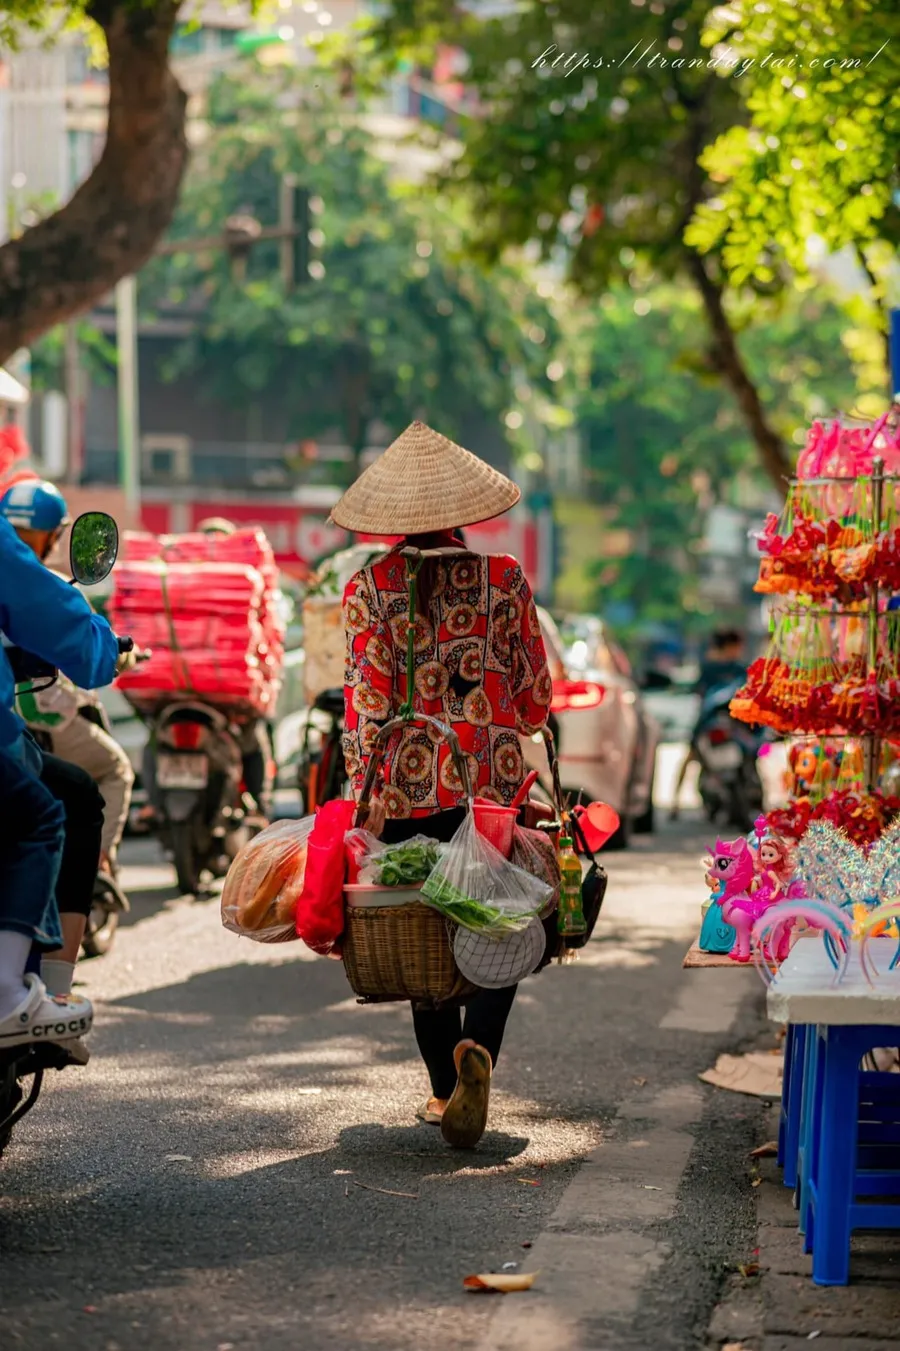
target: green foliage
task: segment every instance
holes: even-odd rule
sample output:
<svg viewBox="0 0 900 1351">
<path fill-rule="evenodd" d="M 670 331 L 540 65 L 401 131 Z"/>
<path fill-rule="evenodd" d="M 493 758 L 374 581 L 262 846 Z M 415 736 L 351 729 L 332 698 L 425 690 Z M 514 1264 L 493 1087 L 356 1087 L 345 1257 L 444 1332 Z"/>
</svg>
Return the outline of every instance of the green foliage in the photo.
<svg viewBox="0 0 900 1351">
<path fill-rule="evenodd" d="M 895 0 L 856 0 L 836 6 L 832 0 L 739 0 L 711 14 L 706 42 L 727 41 L 743 61 L 752 62 L 740 83 L 751 124 L 731 129 L 703 154 L 701 163 L 718 186 L 717 198 L 699 207 L 686 238 L 700 250 L 719 250 L 733 284 L 770 281 L 785 264 L 801 279 L 809 275 L 808 238 L 816 235 L 831 253 L 850 245 L 866 254 L 876 240 L 900 241 L 900 214 L 896 197 L 900 135 L 900 9 Z"/>
<path fill-rule="evenodd" d="M 439 41 L 460 45 L 471 59 L 465 81 L 476 91 L 482 110 L 462 127 L 464 150 L 451 175 L 474 200 L 479 242 L 489 257 L 500 257 L 507 245 L 538 239 L 546 256 L 566 257 L 573 277 L 585 291 L 596 292 L 629 275 L 637 259 L 671 277 L 683 265 L 683 229 L 708 187 L 697 167 L 697 154 L 742 116 L 737 81 L 721 79 L 708 65 L 708 54 L 701 41 L 708 0 L 680 0 L 666 5 L 567 0 L 546 4 L 530 0 L 508 15 L 484 21 L 440 0 L 394 0 L 376 22 L 371 40 L 388 66 L 404 55 L 429 61 Z M 593 233 L 582 232 L 582 219 L 588 206 L 602 207 L 606 217 Z M 577 54 L 590 64 L 562 63 L 554 70 L 552 61 Z"/>
<path fill-rule="evenodd" d="M 264 71 L 248 60 L 238 74 L 220 79 L 210 93 L 210 135 L 192 162 L 172 234 L 177 238 L 216 235 L 229 215 L 249 212 L 266 225 L 277 225 L 280 177 L 289 174 L 322 202 L 313 237 L 324 273 L 287 293 L 279 271 L 279 243 L 257 244 L 243 281 L 232 270 L 223 250 L 157 260 L 142 275 L 142 295 L 156 306 L 188 305 L 202 317 L 197 333 L 180 346 L 167 372 L 171 377 L 191 375 L 200 393 L 240 405 L 259 395 L 274 398 L 287 410 L 295 432 L 313 436 L 338 426 L 357 452 L 365 446 L 367 426 L 376 417 L 397 428 L 419 415 L 454 434 L 462 416 L 476 409 L 496 420 L 520 402 L 529 407 L 540 390 L 550 391 L 545 372 L 556 328 L 552 316 L 519 271 L 506 264 L 488 276 L 462 252 L 467 222 L 444 201 L 394 186 L 364 127 L 332 96 L 321 74 L 315 83 L 293 71 Z"/>
<path fill-rule="evenodd" d="M 37 391 L 61 389 L 64 383 L 65 345 L 65 326 L 57 326 L 41 336 L 31 345 L 31 386 Z M 76 327 L 80 363 L 93 384 L 107 386 L 114 381 L 117 362 L 116 346 L 89 321 L 79 321 Z"/>
<path fill-rule="evenodd" d="M 599 313 L 586 323 L 580 336 L 587 379 L 576 410 L 585 436 L 587 488 L 592 498 L 610 508 L 609 526 L 630 532 L 631 546 L 624 558 L 600 558 L 591 564 L 598 610 L 618 599 L 633 603 L 642 620 L 678 621 L 698 609 L 698 555 L 692 543 L 702 536 L 705 512 L 714 500 L 736 504 L 754 471 L 754 448 L 735 403 L 711 376 L 703 350 L 696 348 L 700 305 L 690 294 L 668 285 L 648 289 L 637 303 L 651 306 L 643 316 L 635 313 L 635 293 L 619 286 L 603 299 Z M 854 406 L 860 379 L 842 342 L 842 319 L 835 308 L 809 297 L 781 308 L 770 304 L 768 313 L 745 334 L 748 365 L 781 433 L 799 449 L 810 419 Z"/>
</svg>

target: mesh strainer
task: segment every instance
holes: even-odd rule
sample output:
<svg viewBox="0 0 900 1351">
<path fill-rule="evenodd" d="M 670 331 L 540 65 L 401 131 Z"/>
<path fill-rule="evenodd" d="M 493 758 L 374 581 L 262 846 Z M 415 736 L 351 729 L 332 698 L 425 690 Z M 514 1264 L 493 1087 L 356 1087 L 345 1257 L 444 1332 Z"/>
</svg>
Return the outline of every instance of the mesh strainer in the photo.
<svg viewBox="0 0 900 1351">
<path fill-rule="evenodd" d="M 546 937 L 543 925 L 535 919 L 525 929 L 498 939 L 463 928 L 458 930 L 454 943 L 454 956 L 460 972 L 471 982 L 481 988 L 503 988 L 517 983 L 536 969 L 545 951 Z"/>
</svg>

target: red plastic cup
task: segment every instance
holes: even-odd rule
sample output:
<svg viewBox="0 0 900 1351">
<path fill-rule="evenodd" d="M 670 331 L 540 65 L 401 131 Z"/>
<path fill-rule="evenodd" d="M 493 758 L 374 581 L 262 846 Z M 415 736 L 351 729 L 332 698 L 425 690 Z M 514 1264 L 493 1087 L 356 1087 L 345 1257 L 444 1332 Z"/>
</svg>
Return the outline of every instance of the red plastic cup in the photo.
<svg viewBox="0 0 900 1351">
<path fill-rule="evenodd" d="M 511 855 L 514 831 L 518 814 L 517 809 L 504 806 L 482 798 L 474 798 L 473 809 L 475 827 L 481 835 L 508 859 Z"/>
<path fill-rule="evenodd" d="M 620 824 L 620 817 L 609 804 L 597 801 L 590 804 L 586 807 L 579 805 L 572 810 L 577 819 L 589 848 L 593 851 L 597 851 L 614 835 Z"/>
</svg>

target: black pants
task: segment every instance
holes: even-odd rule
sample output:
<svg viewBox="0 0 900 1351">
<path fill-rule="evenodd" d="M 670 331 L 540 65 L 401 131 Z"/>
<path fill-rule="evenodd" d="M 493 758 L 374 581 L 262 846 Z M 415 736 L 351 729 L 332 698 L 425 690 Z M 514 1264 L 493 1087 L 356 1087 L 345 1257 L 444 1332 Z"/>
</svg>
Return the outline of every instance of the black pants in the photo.
<svg viewBox="0 0 900 1351">
<path fill-rule="evenodd" d="M 100 857 L 103 822 L 104 800 L 95 782 L 86 771 L 51 754 L 43 753 L 42 782 L 63 807 L 65 815 L 65 839 L 56 888 L 57 903 L 60 913 L 75 913 L 87 916 L 91 912 L 94 884 Z"/>
<path fill-rule="evenodd" d="M 458 1078 L 452 1053 L 461 1039 L 468 1037 L 487 1049 L 495 1066 L 498 1059 L 507 1020 L 517 992 L 517 985 L 501 989 L 480 990 L 466 1001 L 464 1019 L 458 1005 L 439 1008 L 413 1008 L 414 1029 L 420 1053 L 429 1073 L 433 1096 L 442 1099 L 450 1098 Z M 442 812 L 428 817 L 386 821 L 382 836 L 385 844 L 399 843 L 419 833 L 442 842 L 449 841 L 462 822 L 465 811 L 460 808 Z"/>
</svg>

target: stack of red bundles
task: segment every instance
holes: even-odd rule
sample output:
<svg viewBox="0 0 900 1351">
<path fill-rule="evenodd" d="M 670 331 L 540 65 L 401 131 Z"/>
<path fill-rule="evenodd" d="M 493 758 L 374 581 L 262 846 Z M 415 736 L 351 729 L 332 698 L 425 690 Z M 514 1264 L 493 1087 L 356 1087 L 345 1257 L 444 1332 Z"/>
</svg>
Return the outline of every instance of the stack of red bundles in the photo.
<svg viewBox="0 0 900 1351">
<path fill-rule="evenodd" d="M 278 572 L 270 544 L 262 530 L 246 529 L 227 535 L 190 534 L 159 537 L 143 533 L 125 534 L 122 560 L 115 569 L 111 616 L 115 631 L 133 637 L 136 647 L 152 651 L 150 660 L 121 675 L 117 684 L 133 703 L 150 707 L 174 694 L 201 697 L 208 703 L 263 716 L 272 716 L 278 696 L 284 651 L 284 625 L 278 610 Z"/>
</svg>

